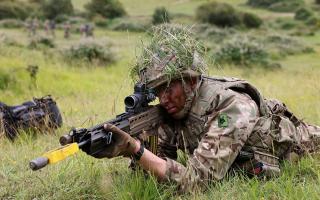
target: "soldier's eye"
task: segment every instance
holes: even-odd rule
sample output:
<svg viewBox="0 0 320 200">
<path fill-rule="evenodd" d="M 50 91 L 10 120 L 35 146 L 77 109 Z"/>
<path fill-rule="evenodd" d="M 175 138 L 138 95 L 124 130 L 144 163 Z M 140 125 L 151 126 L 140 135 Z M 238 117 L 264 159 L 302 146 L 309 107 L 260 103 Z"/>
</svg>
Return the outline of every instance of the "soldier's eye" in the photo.
<svg viewBox="0 0 320 200">
<path fill-rule="evenodd" d="M 172 88 L 171 87 L 167 87 L 165 90 L 165 93 L 170 94 L 171 94 L 172 90 Z"/>
<path fill-rule="evenodd" d="M 159 96 L 166 88 L 164 84 L 163 86 L 159 86 L 159 87 L 154 89 L 156 97 L 157 96 Z"/>
<path fill-rule="evenodd" d="M 155 91 L 155 95 L 158 96 L 159 96 L 162 90 L 159 88 L 158 88 L 153 91 Z"/>
</svg>

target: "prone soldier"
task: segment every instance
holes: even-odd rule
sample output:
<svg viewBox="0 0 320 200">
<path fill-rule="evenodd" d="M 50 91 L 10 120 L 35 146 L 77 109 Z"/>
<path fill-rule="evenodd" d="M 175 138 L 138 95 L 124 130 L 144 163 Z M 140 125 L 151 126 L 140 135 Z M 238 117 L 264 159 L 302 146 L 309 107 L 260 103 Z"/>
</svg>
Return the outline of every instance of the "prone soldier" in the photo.
<svg viewBox="0 0 320 200">
<path fill-rule="evenodd" d="M 159 180 L 176 182 L 181 190 L 186 190 L 198 185 L 205 185 L 211 182 L 223 179 L 231 169 L 246 171 L 250 175 L 255 175 L 263 177 L 271 177 L 280 174 L 280 161 L 302 156 L 306 153 L 317 151 L 320 135 L 320 127 L 308 124 L 299 119 L 280 101 L 265 99 L 257 89 L 247 81 L 235 78 L 213 77 L 204 76 L 207 67 L 203 59 L 205 49 L 202 44 L 193 38 L 191 33 L 185 28 L 161 26 L 155 30 L 149 46 L 146 46 L 131 73 L 138 77 L 138 81 L 155 90 L 161 106 L 165 112 L 163 121 L 158 128 L 158 146 L 156 154 L 145 149 L 140 141 L 133 138 L 127 133 L 110 124 L 104 126 L 107 131 L 111 131 L 115 140 L 114 144 L 107 147 L 104 151 L 93 156 L 97 158 L 124 156 L 131 157 L 136 164 L 155 175 Z M 177 150 L 181 150 L 189 156 L 186 165 L 177 162 Z"/>
</svg>

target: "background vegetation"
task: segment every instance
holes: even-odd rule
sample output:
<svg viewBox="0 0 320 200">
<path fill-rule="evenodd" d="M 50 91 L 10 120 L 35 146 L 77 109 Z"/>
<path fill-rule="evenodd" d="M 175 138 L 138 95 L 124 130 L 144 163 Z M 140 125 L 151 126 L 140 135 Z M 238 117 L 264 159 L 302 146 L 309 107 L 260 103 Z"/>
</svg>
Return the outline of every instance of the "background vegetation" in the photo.
<svg viewBox="0 0 320 200">
<path fill-rule="evenodd" d="M 222 181 L 209 186 L 205 192 L 196 191 L 186 194 L 175 194 L 173 184 L 159 184 L 152 176 L 147 178 L 140 172 L 133 173 L 127 167 L 128 160 L 120 158 L 97 160 L 81 152 L 57 164 L 49 166 L 39 171 L 33 172 L 28 167 L 29 160 L 41 155 L 45 152 L 59 146 L 58 137 L 68 132 L 71 127 L 87 127 L 114 117 L 124 111 L 123 98 L 132 92 L 132 84 L 128 72 L 130 67 L 134 64 L 139 44 L 148 40 L 148 35 L 144 33 L 151 27 L 153 14 L 156 8 L 165 7 L 170 14 L 170 22 L 186 24 L 192 27 L 198 39 L 204 40 L 208 51 L 208 62 L 210 66 L 209 75 L 232 76 L 246 79 L 258 87 L 267 98 L 276 98 L 281 100 L 304 121 L 320 125 L 320 64 L 319 60 L 320 44 L 319 7 L 314 0 L 305 0 L 302 4 L 306 10 L 292 10 L 284 12 L 274 12 L 268 8 L 250 5 L 255 0 L 217 0 L 217 2 L 230 4 L 236 11 L 239 20 L 243 20 L 241 13 L 251 13 L 263 20 L 261 25 L 253 29 L 243 25 L 221 28 L 214 25 L 201 22 L 195 15 L 198 8 L 209 1 L 203 0 L 165 0 L 161 1 L 149 0 L 119 0 L 127 15 L 113 19 L 99 15 L 92 16 L 86 13 L 90 0 L 72 0 L 73 13 L 64 18 L 72 24 L 71 37 L 67 40 L 63 38 L 63 24 L 57 24 L 56 37 L 47 36 L 40 25 L 36 35 L 48 39 L 36 40 L 29 35 L 22 22 L 30 15 L 18 15 L 1 18 L 2 9 L 10 10 L 0 5 L 0 18 L 10 21 L 0 21 L 0 100 L 10 105 L 19 104 L 24 101 L 50 94 L 55 98 L 63 115 L 64 125 L 53 134 L 46 135 L 26 133 L 21 133 L 14 144 L 5 138 L 0 138 L 0 199 L 300 199 L 319 199 L 320 193 L 319 187 L 320 159 L 318 154 L 307 156 L 298 163 L 282 163 L 283 172 L 280 177 L 269 181 L 247 178 L 239 174 L 228 177 Z M 84 38 L 79 31 L 79 26 L 85 23 L 95 24 L 94 38 Z M 36 85 L 26 69 L 30 65 L 39 65 L 39 71 L 36 76 Z M 19 0 L 35 8 L 43 1 Z M 26 13 L 39 17 L 39 22 L 43 22 L 46 18 L 40 13 L 30 11 Z M 83 46 L 79 44 L 89 44 L 93 40 L 93 45 Z M 35 48 L 29 44 L 35 40 Z M 22 10 L 29 7 L 19 6 Z"/>
</svg>

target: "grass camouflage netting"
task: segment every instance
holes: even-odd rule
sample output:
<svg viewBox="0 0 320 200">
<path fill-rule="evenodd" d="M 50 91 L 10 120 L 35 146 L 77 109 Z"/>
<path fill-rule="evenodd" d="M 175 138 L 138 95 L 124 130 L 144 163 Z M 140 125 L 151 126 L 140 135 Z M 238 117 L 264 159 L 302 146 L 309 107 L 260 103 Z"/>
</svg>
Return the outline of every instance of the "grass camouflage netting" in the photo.
<svg viewBox="0 0 320 200">
<path fill-rule="evenodd" d="M 181 71 L 186 70 L 192 70 L 201 74 L 206 73 L 207 67 L 203 59 L 206 52 L 206 49 L 202 43 L 196 40 L 191 31 L 191 27 L 184 27 L 180 25 L 165 24 L 153 27 L 152 32 L 151 31 L 152 37 L 148 45 L 141 44 L 142 51 L 135 64 L 132 68 L 130 74 L 134 82 L 139 81 L 139 75 L 144 70 L 149 71 L 158 67 L 162 68 L 161 74 L 165 75 L 169 81 L 176 77 L 182 77 Z"/>
</svg>

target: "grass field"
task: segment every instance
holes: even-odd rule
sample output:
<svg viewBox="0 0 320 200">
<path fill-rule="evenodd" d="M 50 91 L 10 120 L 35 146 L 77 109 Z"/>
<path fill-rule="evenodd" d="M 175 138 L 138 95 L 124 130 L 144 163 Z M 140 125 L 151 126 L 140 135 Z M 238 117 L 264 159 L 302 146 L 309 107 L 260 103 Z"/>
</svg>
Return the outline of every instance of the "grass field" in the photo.
<svg viewBox="0 0 320 200">
<path fill-rule="evenodd" d="M 62 33 L 59 29 L 56 40 L 57 48 L 50 50 L 33 50 L 23 47 L 9 46 L 0 46 L 0 70 L 11 73 L 17 81 L 4 90 L 0 90 L 0 100 L 10 105 L 19 104 L 24 101 L 50 94 L 56 99 L 63 115 L 64 125 L 53 134 L 23 134 L 13 143 L 4 138 L 0 138 L 0 199 L 158 199 L 319 199 L 320 193 L 319 185 L 320 177 L 320 159 L 319 155 L 308 156 L 297 163 L 282 163 L 283 174 L 279 177 L 268 181 L 254 179 L 249 179 L 240 175 L 231 176 L 222 181 L 208 187 L 206 192 L 194 191 L 190 193 L 179 195 L 174 192 L 174 185 L 158 183 L 153 177 L 145 178 L 141 172 L 133 173 L 127 168 L 128 160 L 119 158 L 98 160 L 91 157 L 82 152 L 57 164 L 49 166 L 39 171 L 31 171 L 28 167 L 29 160 L 39 156 L 45 152 L 59 146 L 59 137 L 67 132 L 71 127 L 90 126 L 111 118 L 124 111 L 123 98 L 132 93 L 132 85 L 128 72 L 134 61 L 139 48 L 135 47 L 147 38 L 144 33 L 117 32 L 104 29 L 96 29 L 95 34 L 96 39 L 104 37 L 112 41 L 119 61 L 107 66 L 90 66 L 70 64 L 63 59 L 58 50 L 79 41 L 80 35 L 75 33 L 69 41 L 63 40 Z M 304 36 L 299 38 L 314 48 L 314 53 L 289 56 L 278 61 L 283 65 L 281 69 L 268 71 L 261 68 L 239 68 L 235 66 L 226 66 L 220 67 L 210 66 L 209 75 L 233 76 L 243 78 L 256 85 L 267 98 L 276 98 L 282 100 L 299 117 L 310 123 L 320 124 L 320 31 L 313 36 Z M 156 1 L 152 0 L 146 1 L 139 0 L 135 1 L 121 0 L 130 16 L 145 16 L 150 17 L 155 7 L 166 6 L 174 13 L 181 13 L 192 16 L 196 6 L 206 1 L 185 0 L 173 1 Z M 244 5 L 245 0 L 230 0 L 225 2 L 231 3 L 240 9 L 256 13 L 267 19 L 275 17 L 288 17 L 288 14 L 274 14 L 268 11 L 254 10 Z M 25 45 L 28 41 L 26 34 L 22 29 L 1 29 L 0 34 L 6 34 Z M 29 75 L 25 69 L 29 65 L 38 65 L 37 88 L 33 87 Z M 82 9 L 87 0 L 73 0 L 75 7 Z"/>
</svg>

